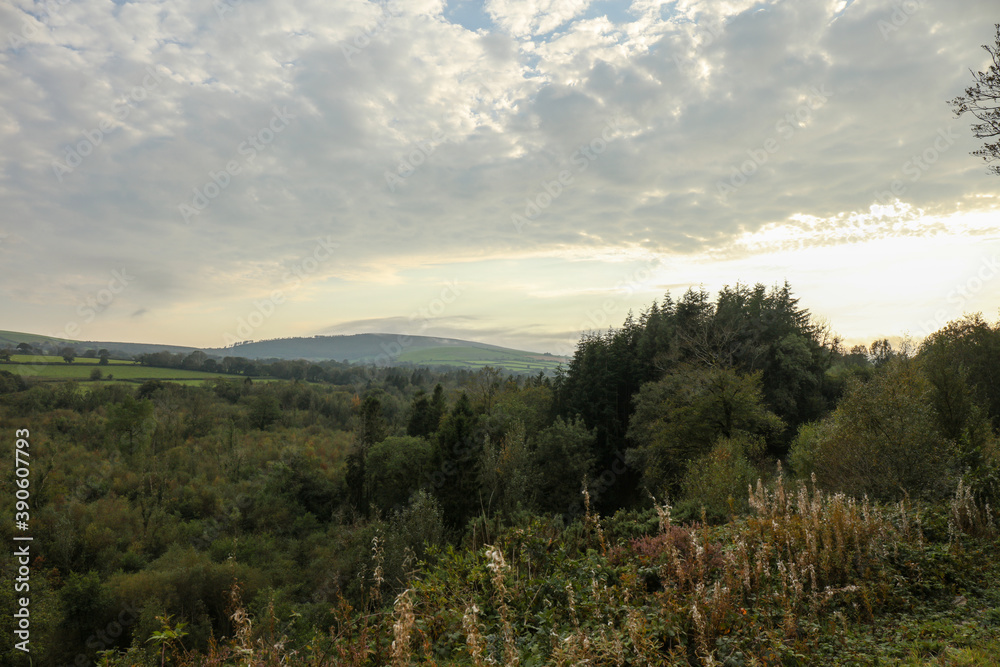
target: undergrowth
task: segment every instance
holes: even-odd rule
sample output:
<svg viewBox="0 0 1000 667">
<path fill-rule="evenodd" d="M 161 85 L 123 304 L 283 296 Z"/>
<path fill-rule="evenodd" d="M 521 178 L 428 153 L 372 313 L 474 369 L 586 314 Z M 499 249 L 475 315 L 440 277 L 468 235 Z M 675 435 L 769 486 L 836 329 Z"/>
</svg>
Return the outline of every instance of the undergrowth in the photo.
<svg viewBox="0 0 1000 667">
<path fill-rule="evenodd" d="M 206 651 L 196 653 L 183 647 L 183 632 L 167 618 L 157 644 L 134 642 L 128 653 L 104 653 L 103 665 L 253 666 L 472 665 L 667 665 L 978 665 L 995 664 L 1000 634 L 1000 572 L 993 555 L 999 545 L 994 510 L 978 503 L 962 484 L 948 506 L 917 505 L 906 500 L 892 506 L 824 492 L 813 483 L 789 487 L 780 475 L 770 489 L 759 483 L 748 491 L 751 514 L 718 526 L 673 524 L 670 505 L 654 503 L 654 512 L 601 519 L 588 508 L 583 521 L 566 528 L 557 520 L 530 516 L 492 536 L 490 544 L 434 550 L 394 600 L 382 600 L 378 544 L 373 544 L 372 594 L 360 610 L 340 600 L 332 627 L 314 630 L 310 643 L 291 647 L 272 608 L 257 622 L 247 614 L 235 584 L 229 605 L 234 636 L 213 641 Z"/>
</svg>

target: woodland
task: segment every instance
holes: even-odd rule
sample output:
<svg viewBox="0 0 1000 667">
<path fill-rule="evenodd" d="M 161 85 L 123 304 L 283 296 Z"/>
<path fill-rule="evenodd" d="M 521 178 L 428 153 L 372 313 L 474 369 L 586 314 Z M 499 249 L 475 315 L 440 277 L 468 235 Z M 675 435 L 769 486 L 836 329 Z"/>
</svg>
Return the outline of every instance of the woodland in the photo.
<svg viewBox="0 0 1000 667">
<path fill-rule="evenodd" d="M 570 362 L 554 375 L 513 375 L 492 367 L 475 371 L 291 362 L 267 371 L 281 380 L 261 382 L 259 365 L 229 363 L 226 376 L 199 384 L 41 381 L 23 378 L 0 362 L 0 431 L 31 430 L 31 662 L 36 665 L 747 665 L 988 664 L 1000 647 L 1000 564 L 996 562 L 1000 498 L 1000 324 L 966 314 L 917 343 L 882 340 L 849 348 L 799 304 L 790 286 L 736 285 L 711 295 L 702 288 L 657 301 L 616 328 L 583 335 Z M 11 619 L 17 604 L 15 559 L 0 563 L 0 612 Z M 163 353 L 140 359 L 145 365 L 185 365 L 186 358 Z M 0 493 L 5 507 L 14 507 L 16 484 L 6 475 Z M 3 663 L 29 664 L 8 642 Z M 10 545 L 16 529 L 5 522 L 2 537 Z"/>
</svg>

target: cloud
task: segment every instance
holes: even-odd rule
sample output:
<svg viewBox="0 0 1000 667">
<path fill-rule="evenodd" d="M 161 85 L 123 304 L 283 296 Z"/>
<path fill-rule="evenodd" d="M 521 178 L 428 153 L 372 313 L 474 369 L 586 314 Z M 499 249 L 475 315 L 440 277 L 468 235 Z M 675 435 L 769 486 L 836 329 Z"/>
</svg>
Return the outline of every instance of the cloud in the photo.
<svg viewBox="0 0 1000 667">
<path fill-rule="evenodd" d="M 549 33 L 585 11 L 592 0 L 487 0 L 485 8 L 495 23 L 515 37 L 527 37 Z"/>
<path fill-rule="evenodd" d="M 958 212 L 996 210 L 981 166 L 967 154 L 978 146 L 944 102 L 968 85 L 968 68 L 983 62 L 990 2 L 959 0 L 944 7 L 925 3 L 893 24 L 893 2 L 638 1 L 617 14 L 586 0 L 492 0 L 483 6 L 493 26 L 470 29 L 450 21 L 444 3 L 272 2 L 202 4 L 182 2 L 54 4 L 42 12 L 25 3 L 0 8 L 9 33 L 0 63 L 0 231 L 0 296 L 5 312 L 25 317 L 48 307 L 47 321 L 58 323 L 115 268 L 128 267 L 138 278 L 121 297 L 121 311 L 211 313 L 288 286 L 283 276 L 309 253 L 316 238 L 333 237 L 340 250 L 297 287 L 296 300 L 318 299 L 344 285 L 375 293 L 389 284 L 407 292 L 402 269 L 492 258 L 598 256 L 612 247 L 644 253 L 762 252 L 776 243 L 847 243 L 862 218 L 876 237 L 929 234 Z M 552 184 L 566 170 L 573 179 L 554 196 Z M 900 204 L 879 197 L 901 184 Z M 828 100 L 813 106 L 814 90 L 826 88 Z M 890 217 L 873 212 L 873 203 L 901 213 Z M 511 223 L 515 213 L 530 219 L 521 228 Z M 955 139 L 944 148 L 939 141 L 942 131 Z M 554 285 L 553 295 L 576 286 Z"/>
</svg>

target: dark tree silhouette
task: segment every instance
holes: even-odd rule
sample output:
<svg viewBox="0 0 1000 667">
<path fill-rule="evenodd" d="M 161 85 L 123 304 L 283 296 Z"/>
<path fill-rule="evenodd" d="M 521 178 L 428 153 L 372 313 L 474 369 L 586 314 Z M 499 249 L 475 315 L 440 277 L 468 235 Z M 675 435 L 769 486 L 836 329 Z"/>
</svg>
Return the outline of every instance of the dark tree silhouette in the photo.
<svg viewBox="0 0 1000 667">
<path fill-rule="evenodd" d="M 994 47 L 983 45 L 984 49 L 990 54 L 993 64 L 986 72 L 972 72 L 976 84 L 966 89 L 965 94 L 950 101 L 958 118 L 969 111 L 978 121 L 971 125 L 975 138 L 988 138 L 1000 136 L 1000 24 L 996 24 L 996 43 Z M 1000 141 L 985 142 L 983 148 L 970 153 L 989 163 L 1000 159 Z M 1000 175 L 1000 165 L 991 165 L 988 170 L 993 174 Z"/>
</svg>

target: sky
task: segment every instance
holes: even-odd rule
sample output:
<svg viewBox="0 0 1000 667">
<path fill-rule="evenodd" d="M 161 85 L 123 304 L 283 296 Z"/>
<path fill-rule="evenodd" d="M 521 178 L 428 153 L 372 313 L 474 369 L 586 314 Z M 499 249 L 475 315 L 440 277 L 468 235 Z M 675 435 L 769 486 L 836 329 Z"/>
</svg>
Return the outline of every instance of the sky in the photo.
<svg viewBox="0 0 1000 667">
<path fill-rule="evenodd" d="M 947 103 L 973 82 L 971 70 L 986 69 L 1000 10 L 995 0 L 633 0 L 393 0 L 219 0 L 207 1 L 4 0 L 0 19 L 0 328 L 68 338 L 218 347 L 239 340 L 377 331 L 455 337 L 542 352 L 570 354 L 582 332 L 615 326 L 669 293 L 677 299 L 690 287 L 789 282 L 800 303 L 850 343 L 908 335 L 918 339 L 970 311 L 996 321 L 1000 304 L 1000 180 L 970 153 L 982 144 Z"/>
</svg>

